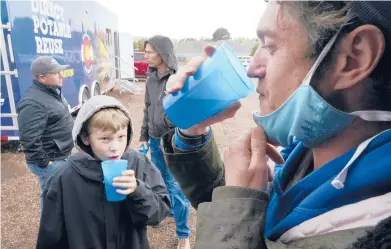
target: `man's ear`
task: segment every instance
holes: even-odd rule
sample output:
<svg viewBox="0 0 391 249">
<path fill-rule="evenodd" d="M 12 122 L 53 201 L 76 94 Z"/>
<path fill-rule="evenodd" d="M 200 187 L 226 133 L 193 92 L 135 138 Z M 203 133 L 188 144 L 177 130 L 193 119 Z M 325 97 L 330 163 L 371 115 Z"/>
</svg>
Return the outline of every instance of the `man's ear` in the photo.
<svg viewBox="0 0 391 249">
<path fill-rule="evenodd" d="M 335 74 L 333 90 L 343 90 L 354 86 L 368 77 L 373 71 L 382 57 L 385 49 L 385 39 L 383 34 L 380 29 L 373 25 L 362 25 L 350 32 L 343 38 L 339 44 L 336 55 L 334 75 Z"/>
<path fill-rule="evenodd" d="M 37 81 L 43 83 L 47 82 L 46 81 L 46 77 L 44 75 L 40 75 L 36 77 Z"/>
</svg>

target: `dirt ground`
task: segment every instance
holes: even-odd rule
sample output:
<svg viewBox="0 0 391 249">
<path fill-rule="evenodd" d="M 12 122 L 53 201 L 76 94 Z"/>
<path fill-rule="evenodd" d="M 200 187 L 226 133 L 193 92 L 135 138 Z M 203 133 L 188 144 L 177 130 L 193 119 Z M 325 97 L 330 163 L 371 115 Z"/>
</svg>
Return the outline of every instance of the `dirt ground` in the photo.
<svg viewBox="0 0 391 249">
<path fill-rule="evenodd" d="M 2 146 L 1 161 L 1 248 L 8 249 L 34 249 L 36 240 L 39 221 L 39 186 L 35 175 L 29 172 L 25 163 L 23 153 L 18 153 L 4 152 L 6 148 Z M 235 118 L 226 121 L 213 127 L 214 134 L 221 153 L 235 139 L 239 137 L 242 132 L 254 126 L 251 115 L 251 111 L 258 108 L 258 101 L 255 95 L 250 97 L 242 101 L 242 107 Z M 168 218 L 163 224 L 156 228 L 149 228 L 149 237 L 151 245 L 153 249 L 176 249 L 175 226 L 172 219 Z M 131 145 L 135 148 L 138 148 L 138 139 L 142 120 L 144 95 L 131 95 L 124 92 L 120 95 L 115 91 L 108 94 L 117 97 L 128 108 L 132 115 L 135 132 L 134 140 Z M 196 219 L 195 211 L 192 210 L 190 222 L 192 246 L 194 246 Z M 141 87 L 145 87 L 145 83 L 137 83 Z"/>
</svg>

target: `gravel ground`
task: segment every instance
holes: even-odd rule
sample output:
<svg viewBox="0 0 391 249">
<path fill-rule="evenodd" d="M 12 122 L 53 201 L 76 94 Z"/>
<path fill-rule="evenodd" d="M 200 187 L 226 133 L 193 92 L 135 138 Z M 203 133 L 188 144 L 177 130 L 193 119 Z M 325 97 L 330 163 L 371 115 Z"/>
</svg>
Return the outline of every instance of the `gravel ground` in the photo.
<svg viewBox="0 0 391 249">
<path fill-rule="evenodd" d="M 13 150 L 6 146 L 2 146 L 1 163 L 1 248 L 8 249 L 31 249 L 35 248 L 36 239 L 39 222 L 39 186 L 36 177 L 28 171 L 24 161 L 24 157 L 22 153 L 9 152 Z M 215 137 L 221 153 L 235 139 L 244 131 L 254 126 L 251 116 L 251 111 L 258 108 L 258 102 L 256 96 L 251 96 L 242 102 L 243 106 L 235 118 L 226 121 L 213 127 Z M 148 233 L 151 245 L 153 249 L 176 249 L 175 224 L 171 218 L 167 218 L 158 228 L 150 227 Z M 128 108 L 132 115 L 135 132 L 134 140 L 131 145 L 135 148 L 138 148 L 138 140 L 140 128 L 142 123 L 143 95 L 131 95 L 125 92 L 119 94 L 116 88 L 107 95 L 115 96 Z M 195 210 L 192 210 L 190 222 L 191 232 L 191 242 L 194 247 L 194 242 L 196 219 Z M 142 83 L 137 83 L 141 88 L 146 86 Z"/>
</svg>

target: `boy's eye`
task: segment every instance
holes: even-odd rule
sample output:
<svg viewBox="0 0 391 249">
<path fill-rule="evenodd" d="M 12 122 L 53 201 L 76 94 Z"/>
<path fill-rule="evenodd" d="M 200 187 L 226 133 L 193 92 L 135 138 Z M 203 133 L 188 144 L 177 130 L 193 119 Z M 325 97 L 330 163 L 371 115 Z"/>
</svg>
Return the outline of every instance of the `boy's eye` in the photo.
<svg viewBox="0 0 391 249">
<path fill-rule="evenodd" d="M 110 139 L 107 137 L 101 137 L 103 138 L 99 138 L 104 141 L 108 141 Z"/>
<path fill-rule="evenodd" d="M 120 137 L 119 135 L 119 139 L 123 139 L 127 137 L 125 135 L 121 135 Z"/>
</svg>

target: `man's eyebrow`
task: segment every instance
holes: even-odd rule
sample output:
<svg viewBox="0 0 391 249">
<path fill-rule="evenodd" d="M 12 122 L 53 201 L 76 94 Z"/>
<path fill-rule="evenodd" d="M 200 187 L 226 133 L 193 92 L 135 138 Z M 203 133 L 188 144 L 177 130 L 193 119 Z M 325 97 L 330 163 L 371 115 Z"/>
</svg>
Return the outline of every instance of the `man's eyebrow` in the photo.
<svg viewBox="0 0 391 249">
<path fill-rule="evenodd" d="M 259 28 L 258 28 L 256 32 L 258 37 L 261 39 L 265 38 L 266 37 L 274 38 L 276 37 L 276 33 L 273 31 L 269 29 Z"/>
</svg>

